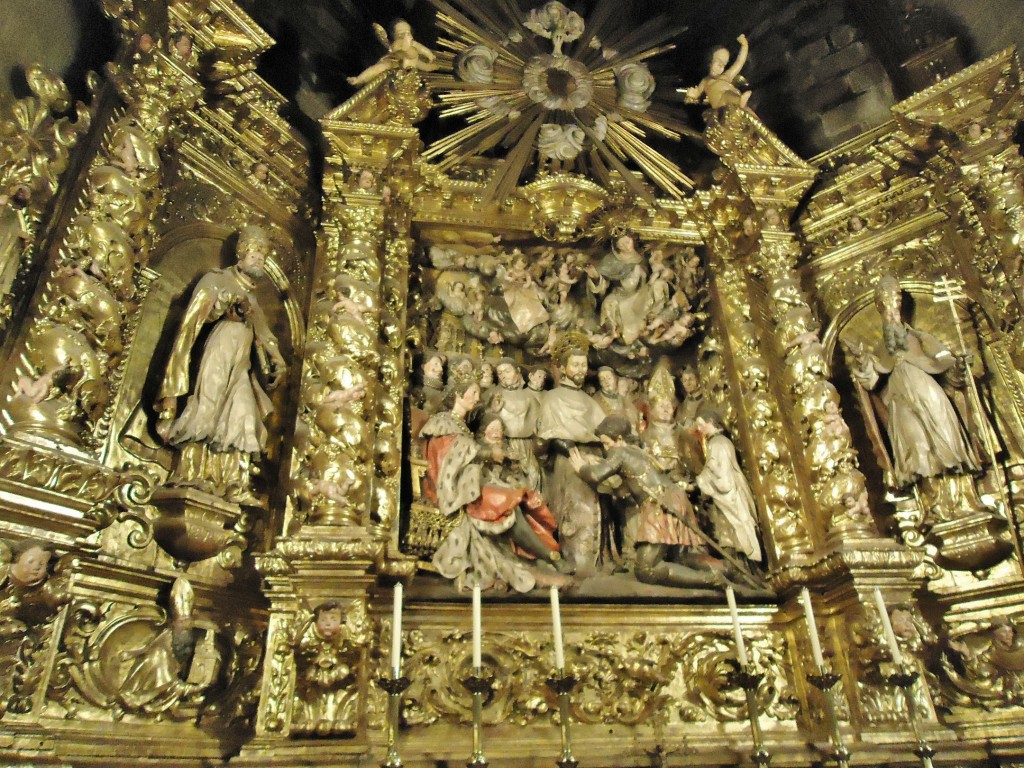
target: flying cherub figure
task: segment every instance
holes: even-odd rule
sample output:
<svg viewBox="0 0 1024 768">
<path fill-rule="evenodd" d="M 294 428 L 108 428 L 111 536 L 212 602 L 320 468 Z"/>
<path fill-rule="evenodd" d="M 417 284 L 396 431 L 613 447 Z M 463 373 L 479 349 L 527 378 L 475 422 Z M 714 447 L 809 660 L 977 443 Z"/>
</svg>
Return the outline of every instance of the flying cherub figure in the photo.
<svg viewBox="0 0 1024 768">
<path fill-rule="evenodd" d="M 679 90 L 684 92 L 686 103 L 699 103 L 702 96 L 711 108 L 716 109 L 729 105 L 735 105 L 749 110 L 747 103 L 751 95 L 751 91 L 740 91 L 736 84 L 739 74 L 747 59 L 748 51 L 748 42 L 746 36 L 742 34 L 736 39 L 741 46 L 733 65 L 727 68 L 730 55 L 727 48 L 719 47 L 712 52 L 708 75 L 695 86 Z"/>
<path fill-rule="evenodd" d="M 369 67 L 357 76 L 346 78 L 349 84 L 357 87 L 363 85 L 384 72 L 394 69 L 429 71 L 435 69 L 435 54 L 423 45 L 414 40 L 411 27 L 408 22 L 400 19 L 393 23 L 391 31 L 393 40 L 389 40 L 387 33 L 380 24 L 374 23 L 373 28 L 378 38 L 389 51 L 377 63 Z"/>
</svg>

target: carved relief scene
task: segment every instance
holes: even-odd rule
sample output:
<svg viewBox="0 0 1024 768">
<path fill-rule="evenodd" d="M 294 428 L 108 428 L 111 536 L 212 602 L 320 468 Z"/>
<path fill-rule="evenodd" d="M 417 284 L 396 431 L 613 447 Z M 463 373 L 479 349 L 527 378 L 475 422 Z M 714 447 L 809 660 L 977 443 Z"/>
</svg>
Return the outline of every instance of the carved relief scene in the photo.
<svg viewBox="0 0 1024 768">
<path fill-rule="evenodd" d="M 405 544 L 430 559 L 432 568 L 461 587 L 475 583 L 525 592 L 537 586 L 560 585 L 571 594 L 586 581 L 606 593 L 636 582 L 683 588 L 718 588 L 732 581 L 755 590 L 763 584 L 750 565 L 762 562 L 756 507 L 720 414 L 704 396 L 695 361 L 708 350 L 708 300 L 704 269 L 696 248 L 676 242 L 643 243 L 630 232 L 615 233 L 610 241 L 578 242 L 569 247 L 527 241 L 517 244 L 490 233 L 459 233 L 440 229 L 426 250 L 410 303 L 428 311 L 410 314 L 411 332 L 425 343 L 415 361 L 418 375 L 409 398 L 413 499 Z"/>
</svg>

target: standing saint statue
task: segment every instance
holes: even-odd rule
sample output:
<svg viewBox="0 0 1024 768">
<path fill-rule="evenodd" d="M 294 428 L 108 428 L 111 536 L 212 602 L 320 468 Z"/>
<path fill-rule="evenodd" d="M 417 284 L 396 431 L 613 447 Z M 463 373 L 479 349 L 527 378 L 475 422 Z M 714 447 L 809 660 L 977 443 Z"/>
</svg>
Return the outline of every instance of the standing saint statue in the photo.
<svg viewBox="0 0 1024 768">
<path fill-rule="evenodd" d="M 255 358 L 270 390 L 280 382 L 287 367 L 255 294 L 256 280 L 264 274 L 264 266 L 270 247 L 269 237 L 260 227 L 249 225 L 240 230 L 235 266 L 212 270 L 202 277 L 193 292 L 173 346 L 160 391 L 158 433 L 168 443 L 181 449 L 169 484 L 195 487 L 239 504 L 256 502 L 250 486 L 251 462 L 264 452 L 268 436 L 264 421 L 273 408 L 270 399 L 257 380 L 252 364 Z M 194 382 L 190 377 L 191 362 L 194 354 L 202 355 Z M 207 323 L 213 326 L 200 350 L 197 341 Z M 182 414 L 176 418 L 178 398 L 188 396 Z"/>
<path fill-rule="evenodd" d="M 873 353 L 855 349 L 856 365 L 852 374 L 860 386 L 869 391 L 884 383 L 881 395 L 885 407 L 884 420 L 890 444 L 893 481 L 897 487 L 904 487 L 920 479 L 948 473 L 960 474 L 978 471 L 979 461 L 960 416 L 936 376 L 954 377 L 971 373 L 958 371 L 958 361 L 944 344 L 934 337 L 903 322 L 901 316 L 901 288 L 895 277 L 886 274 L 880 279 L 875 292 L 876 305 L 883 319 L 883 342 Z"/>
</svg>

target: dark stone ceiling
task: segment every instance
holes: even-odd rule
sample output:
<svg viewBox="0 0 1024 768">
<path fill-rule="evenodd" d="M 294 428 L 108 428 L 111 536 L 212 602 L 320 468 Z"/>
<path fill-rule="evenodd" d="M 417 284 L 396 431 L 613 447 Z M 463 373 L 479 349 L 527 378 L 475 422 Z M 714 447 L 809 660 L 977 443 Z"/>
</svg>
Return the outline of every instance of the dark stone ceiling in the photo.
<svg viewBox="0 0 1024 768">
<path fill-rule="evenodd" d="M 744 72 L 754 92 L 752 103 L 760 117 L 803 156 L 814 155 L 887 120 L 890 106 L 916 89 L 901 64 L 920 47 L 940 39 L 955 38 L 955 48 L 964 64 L 1015 42 L 1014 35 L 1024 35 L 1024 1 L 1002 0 L 934 0 L 925 3 L 911 0 L 703 0 L 621 0 L 617 9 L 623 24 L 634 26 L 658 15 L 668 24 L 685 27 L 674 51 L 650 61 L 664 98 L 677 98 L 672 92 L 676 86 L 694 84 L 705 74 L 709 50 L 724 43 L 736 50 L 735 37 L 742 32 L 750 37 L 751 54 Z M 434 6 L 427 0 L 242 0 L 242 4 L 279 42 L 261 61 L 260 72 L 295 103 L 294 120 L 310 123 L 354 92 L 344 80 L 380 57 L 381 48 L 372 31 L 373 21 L 386 25 L 399 16 L 410 21 L 420 41 L 431 46 L 436 38 Z M 1006 40 L 977 40 L 992 12 L 1009 13 L 1011 33 Z M 564 0 L 586 18 L 596 0 Z M 678 104 L 699 128 L 701 109 Z M 427 137 L 447 127 L 427 124 Z M 525 11 L 542 1 L 518 0 Z"/>
<path fill-rule="evenodd" d="M 677 49 L 650 61 L 663 98 L 677 100 L 679 110 L 700 128 L 700 108 L 682 105 L 673 88 L 696 83 L 705 73 L 710 50 L 725 43 L 736 49 L 735 38 L 741 31 L 749 36 L 752 53 L 744 73 L 754 94 L 751 103 L 762 120 L 805 158 L 817 154 L 888 120 L 890 106 L 922 85 L 910 76 L 904 63 L 922 46 L 949 39 L 963 65 L 1024 41 L 1024 0 L 618 0 L 616 11 L 623 25 L 636 26 L 660 14 L 668 24 L 687 28 L 677 37 Z M 262 57 L 258 70 L 291 101 L 287 116 L 312 138 L 317 134 L 316 119 L 354 93 L 344 78 L 360 71 L 383 53 L 371 27 L 402 16 L 411 22 L 419 41 L 432 46 L 436 37 L 435 8 L 428 0 L 237 0 L 278 42 Z M 10 77 L 0 84 L 0 97 L 24 94 L 18 66 L 38 61 L 63 74 L 81 96 L 86 74 L 113 56 L 113 37 L 94 0 L 3 0 L 0 4 L 0 65 Z M 422 127 L 428 140 L 453 128 L 431 118 Z M 599 0 L 562 0 L 586 18 Z M 681 146 L 671 153 L 686 167 L 694 148 Z M 517 0 L 525 13 L 543 0 Z"/>
</svg>

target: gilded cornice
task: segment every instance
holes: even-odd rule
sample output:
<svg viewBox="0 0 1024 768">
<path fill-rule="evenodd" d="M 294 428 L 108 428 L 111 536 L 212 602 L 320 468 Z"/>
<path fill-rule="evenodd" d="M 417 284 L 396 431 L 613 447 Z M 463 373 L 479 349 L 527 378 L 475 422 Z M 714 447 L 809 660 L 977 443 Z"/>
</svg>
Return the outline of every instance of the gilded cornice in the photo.
<svg viewBox="0 0 1024 768">
<path fill-rule="evenodd" d="M 232 142 L 224 142 L 217 136 L 206 132 L 211 126 L 196 115 L 189 119 L 194 122 L 196 130 L 194 137 L 182 144 L 179 150 L 184 164 L 193 170 L 196 177 L 209 183 L 229 198 L 246 200 L 250 206 L 264 213 L 277 225 L 294 237 L 308 236 L 310 226 L 308 205 L 304 204 L 304 190 L 284 184 L 260 186 L 245 177 L 239 165 L 244 161 L 263 162 Z M 220 157 L 214 154 L 219 149 Z"/>
<path fill-rule="evenodd" d="M 894 222 L 876 230 L 865 228 L 863 235 L 830 250 L 822 249 L 808 260 L 806 268 L 817 274 L 828 274 L 867 256 L 874 256 L 888 249 L 931 231 L 934 227 L 948 219 L 947 213 L 939 209 L 930 209 L 923 205 L 919 208 L 913 209 L 910 217 Z M 916 198 L 923 203 L 931 202 L 927 197 Z"/>
<path fill-rule="evenodd" d="M 811 250 L 808 260 L 815 270 L 826 271 L 862 254 L 894 245 L 947 218 L 945 214 L 935 208 L 935 181 L 926 170 L 949 170 L 950 161 L 945 158 L 942 144 L 933 142 L 927 129 L 937 125 L 953 133 L 976 121 L 986 122 L 1020 92 L 1020 72 L 1013 49 L 1007 49 L 893 106 L 894 120 L 866 137 L 860 137 L 812 161 L 822 167 L 840 168 L 807 202 L 806 211 L 797 224 Z"/>
<path fill-rule="evenodd" d="M 1010 47 L 963 70 L 910 97 L 891 108 L 896 120 L 907 133 L 914 134 L 931 126 L 938 125 L 952 132 L 992 112 L 997 112 L 1007 101 L 1020 94 L 1021 76 L 1015 48 Z"/>
<path fill-rule="evenodd" d="M 888 580 L 907 577 L 925 561 L 925 553 L 921 550 L 911 549 L 893 542 L 882 540 L 873 540 L 870 547 L 839 549 L 811 563 L 806 562 L 781 568 L 772 575 L 773 584 L 779 589 L 785 589 L 790 586 L 811 583 L 824 586 L 838 584 L 848 579 L 851 574 L 856 574 L 859 579 L 879 579 L 884 576 Z"/>
<path fill-rule="evenodd" d="M 168 4 L 169 15 L 187 27 L 204 50 L 229 50 L 236 54 L 243 54 L 253 59 L 274 45 L 274 40 L 236 3 L 231 0 L 211 0 L 199 9 L 196 4 L 177 0 Z"/>
<path fill-rule="evenodd" d="M 892 209 L 915 198 L 928 198 L 931 186 L 923 177 L 909 176 L 887 183 L 872 172 L 878 167 L 868 163 L 864 164 L 870 170 L 859 173 L 856 182 L 867 181 L 870 189 L 866 194 L 859 194 L 842 180 L 837 178 L 835 185 L 814 198 L 807 215 L 800 223 L 803 238 L 811 247 L 836 246 L 846 241 L 866 236 L 873 221 L 879 221 L 892 215 Z M 834 195 L 835 201 L 826 207 L 821 204 L 830 193 Z M 860 218 L 864 226 L 851 228 L 850 222 L 856 217 Z"/>
</svg>

